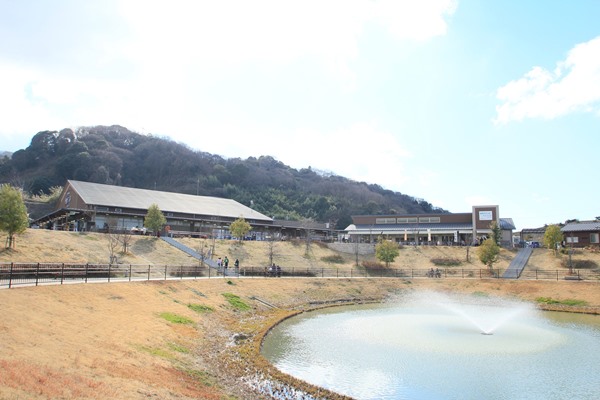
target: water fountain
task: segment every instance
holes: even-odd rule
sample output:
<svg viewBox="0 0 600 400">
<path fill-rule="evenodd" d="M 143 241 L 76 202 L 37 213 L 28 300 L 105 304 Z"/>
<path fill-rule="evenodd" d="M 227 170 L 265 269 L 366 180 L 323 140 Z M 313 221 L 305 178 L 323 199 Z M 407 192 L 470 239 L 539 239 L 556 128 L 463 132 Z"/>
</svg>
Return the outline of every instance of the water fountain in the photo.
<svg viewBox="0 0 600 400">
<path fill-rule="evenodd" d="M 523 398 L 563 398 L 566 394 L 560 391 L 568 387 L 572 398 L 600 398 L 600 388 L 593 384 L 600 371 L 597 360 L 600 356 L 600 317 L 590 325 L 556 323 L 530 304 L 485 296 L 460 296 L 426 292 L 407 296 L 385 305 L 364 308 L 332 309 L 291 319 L 272 331 L 263 346 L 264 353 L 279 369 L 312 383 L 361 399 Z"/>
</svg>

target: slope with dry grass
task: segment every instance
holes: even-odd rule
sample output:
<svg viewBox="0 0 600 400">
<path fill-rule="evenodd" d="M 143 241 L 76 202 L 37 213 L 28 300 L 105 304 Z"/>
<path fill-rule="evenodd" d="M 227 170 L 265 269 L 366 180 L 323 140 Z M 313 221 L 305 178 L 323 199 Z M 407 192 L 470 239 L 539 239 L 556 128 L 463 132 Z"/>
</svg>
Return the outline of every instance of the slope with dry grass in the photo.
<svg viewBox="0 0 600 400">
<path fill-rule="evenodd" d="M 0 290 L 1 317 L 0 322 L 0 399 L 138 399 L 157 398 L 169 400 L 196 399 L 257 399 L 262 397 L 240 380 L 259 373 L 317 394 L 319 390 L 275 371 L 259 353 L 260 341 L 271 325 L 283 318 L 312 308 L 317 304 L 346 304 L 352 302 L 378 301 L 417 290 L 430 290 L 482 295 L 506 296 L 535 302 L 539 297 L 551 297 L 557 300 L 576 299 L 586 302 L 588 311 L 600 311 L 600 291 L 596 283 L 582 282 L 475 280 L 327 279 L 214 279 L 91 284 L 34 287 Z M 256 297 L 278 308 L 269 308 Z"/>
<path fill-rule="evenodd" d="M 259 353 L 260 341 L 271 325 L 283 318 L 321 305 L 379 301 L 410 291 L 429 290 L 506 296 L 536 303 L 541 299 L 552 299 L 555 308 L 573 311 L 600 312 L 600 291 L 598 283 L 551 281 L 428 279 L 276 279 L 271 278 L 233 279 L 88 284 L 34 287 L 0 290 L 1 317 L 0 322 L 0 399 L 177 399 L 256 399 L 262 397 L 239 379 L 261 373 L 316 394 L 320 390 L 286 376 L 273 369 Z M 107 239 L 101 234 L 29 230 L 17 241 L 17 250 L 0 251 L 0 261 L 102 262 L 108 258 Z M 314 243 L 307 252 L 303 243 L 278 242 L 273 249 L 275 261 L 283 266 L 321 268 L 329 267 L 350 268 L 356 263 L 353 255 L 337 253 Z M 134 237 L 129 254 L 120 255 L 120 262 L 170 264 L 192 264 L 195 260 L 155 238 Z M 480 266 L 474 253 L 466 261 L 466 248 L 403 248 L 392 268 L 428 268 L 434 259 L 460 259 L 466 265 Z M 263 242 L 214 241 L 215 257 L 239 258 L 243 265 L 264 265 L 269 259 L 269 243 Z M 530 263 L 536 267 L 555 268 L 561 266 L 561 259 L 542 249 L 536 249 Z M 213 242 L 196 239 L 182 239 L 189 247 L 213 246 Z M 501 263 L 507 266 L 514 253 L 503 250 Z M 580 251 L 572 257 L 591 258 L 598 254 Z M 331 255 L 344 262 L 329 263 Z M 277 307 L 271 309 L 255 297 Z M 546 302 L 539 306 L 550 307 Z"/>
<path fill-rule="evenodd" d="M 274 262 L 288 269 L 312 269 L 331 268 L 348 269 L 356 266 L 356 257 L 352 254 L 340 253 L 330 249 L 324 244 L 314 242 L 308 248 L 303 241 L 278 242 L 221 240 L 179 238 L 181 242 L 198 251 L 212 252 L 214 259 L 227 256 L 232 262 L 237 258 L 243 267 L 263 267 L 269 264 L 271 253 Z M 108 263 L 110 254 L 107 235 L 99 233 L 87 233 L 29 229 L 24 234 L 18 236 L 16 249 L 0 249 L 0 262 L 95 263 Z M 454 265 L 448 268 L 480 269 L 487 268 L 477 259 L 476 248 L 436 246 L 404 246 L 396 260 L 390 264 L 390 268 L 413 269 L 430 269 L 442 260 L 452 261 Z M 124 264 L 151 265 L 194 265 L 198 261 L 155 237 L 141 236 L 132 236 L 129 250 L 126 254 L 118 253 L 118 262 Z M 545 249 L 535 249 L 527 268 L 554 270 L 561 269 L 566 270 L 566 255 L 554 256 L 552 252 Z M 572 256 L 572 261 L 590 265 L 598 269 L 600 265 L 600 253 L 578 248 Z M 501 271 L 506 269 L 516 254 L 516 250 L 502 249 L 499 260 L 494 267 Z M 374 255 L 358 257 L 359 266 L 364 262 L 376 262 Z"/>
</svg>

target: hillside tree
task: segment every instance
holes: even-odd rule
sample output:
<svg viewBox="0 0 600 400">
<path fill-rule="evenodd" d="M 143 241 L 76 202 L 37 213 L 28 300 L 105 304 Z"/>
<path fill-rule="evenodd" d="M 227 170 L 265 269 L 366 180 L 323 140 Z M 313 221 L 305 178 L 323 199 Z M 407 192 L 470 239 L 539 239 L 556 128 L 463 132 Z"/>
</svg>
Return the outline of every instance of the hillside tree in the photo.
<svg viewBox="0 0 600 400">
<path fill-rule="evenodd" d="M 384 239 L 383 237 L 380 237 L 376 246 L 375 251 L 376 257 L 381 261 L 385 262 L 386 268 L 389 267 L 389 263 L 394 261 L 399 254 L 399 248 L 398 244 L 392 241 Z"/>
<path fill-rule="evenodd" d="M 268 264 L 269 266 L 273 265 L 274 261 L 274 258 L 278 255 L 274 238 L 273 236 L 270 236 L 267 242 L 267 253 L 269 258 L 269 262 Z"/>
<path fill-rule="evenodd" d="M 543 242 L 546 247 L 553 250 L 555 256 L 558 256 L 558 249 L 559 245 L 563 240 L 563 234 L 561 231 L 559 226 L 555 224 L 548 226 L 545 231 L 543 239 Z"/>
<path fill-rule="evenodd" d="M 153 232 L 158 235 L 163 226 L 166 225 L 166 218 L 162 212 L 157 204 L 153 203 L 149 208 L 144 220 L 144 226 Z"/>
<path fill-rule="evenodd" d="M 493 221 L 490 225 L 491 233 L 491 237 L 497 245 L 501 245 L 502 233 L 501 228 L 498 222 L 497 221 Z"/>
<path fill-rule="evenodd" d="M 240 217 L 231 223 L 229 229 L 233 237 L 237 238 L 241 241 L 251 229 L 251 225 L 242 217 Z"/>
<path fill-rule="evenodd" d="M 488 238 L 478 247 L 477 252 L 480 261 L 485 265 L 489 267 L 490 271 L 493 269 L 493 265 L 498 261 L 498 257 L 500 252 L 500 248 L 493 238 Z"/>
<path fill-rule="evenodd" d="M 0 230 L 6 232 L 8 236 L 5 245 L 6 248 L 15 248 L 16 244 L 15 235 L 23 233 L 28 226 L 28 216 L 26 207 L 24 203 L 21 191 L 7 184 L 0 185 Z"/>
</svg>

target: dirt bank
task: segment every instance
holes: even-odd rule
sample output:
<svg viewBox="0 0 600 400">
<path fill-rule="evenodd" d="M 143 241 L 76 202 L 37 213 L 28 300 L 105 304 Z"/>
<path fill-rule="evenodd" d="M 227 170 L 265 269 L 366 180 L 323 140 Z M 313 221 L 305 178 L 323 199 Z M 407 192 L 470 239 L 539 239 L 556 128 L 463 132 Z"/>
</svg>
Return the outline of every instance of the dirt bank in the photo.
<svg viewBox="0 0 600 400">
<path fill-rule="evenodd" d="M 540 298 L 550 298 L 560 303 L 556 307 L 573 310 L 560 302 L 575 300 L 587 303 L 578 306 L 578 311 L 600 312 L 600 287 L 597 283 L 540 281 L 465 280 L 335 279 L 260 279 L 216 279 L 191 281 L 63 285 L 0 290 L 2 317 L 0 324 L 0 398 L 5 399 L 221 399 L 228 398 L 253 399 L 261 398 L 239 379 L 268 366 L 257 351 L 261 335 L 275 322 L 289 315 L 323 304 L 385 300 L 390 296 L 407 291 L 422 290 L 451 291 L 505 296 L 534 302 Z M 293 381 L 270 370 L 275 378 Z"/>
</svg>

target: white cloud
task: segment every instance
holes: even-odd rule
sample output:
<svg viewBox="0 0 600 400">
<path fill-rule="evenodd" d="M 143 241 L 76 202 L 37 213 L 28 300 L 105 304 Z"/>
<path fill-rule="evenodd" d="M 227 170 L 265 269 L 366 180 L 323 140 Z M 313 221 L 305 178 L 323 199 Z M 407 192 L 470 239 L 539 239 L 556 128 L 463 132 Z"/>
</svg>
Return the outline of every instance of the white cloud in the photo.
<svg viewBox="0 0 600 400">
<path fill-rule="evenodd" d="M 49 69 L 34 57 L 13 62 L 7 57 L 0 66 L 0 105 L 4 111 L 0 135 L 30 135 L 38 130 L 101 124 L 120 124 L 135 130 L 171 136 L 178 140 L 184 137 L 180 132 L 224 132 L 234 135 L 245 135 L 252 131 L 262 144 L 269 142 L 272 121 L 249 121 L 233 113 L 243 108 L 233 94 L 227 110 L 220 109 L 213 115 L 204 115 L 207 103 L 212 105 L 208 92 L 231 77 L 258 67 L 279 72 L 293 63 L 308 61 L 322 69 L 328 79 L 337 83 L 341 93 L 354 90 L 357 78 L 351 62 L 359 56 L 359 41 L 371 24 L 379 25 L 397 40 L 420 40 L 444 34 L 447 28 L 445 20 L 454 12 L 455 0 L 400 1 L 382 0 L 377 1 L 311 0 L 293 2 L 270 0 L 245 1 L 159 0 L 129 0 L 115 3 L 119 14 L 98 13 L 93 34 L 85 34 L 87 23 L 77 26 L 83 41 L 76 49 L 85 49 L 90 37 L 94 38 L 92 55 L 85 54 L 84 60 L 73 67 L 73 59 L 69 58 L 65 66 L 55 65 Z M 69 48 L 69 42 L 61 39 L 64 35 L 58 35 L 47 50 L 50 55 Z M 311 120 L 303 126 L 286 127 L 289 133 L 310 131 Z M 116 34 L 103 35 L 99 29 L 104 23 L 115 27 Z M 77 8 L 75 14 L 62 16 L 69 21 L 78 21 Z M 37 43 L 36 31 L 31 30 L 33 40 L 22 43 Z M 334 133 L 354 128 L 330 128 Z M 321 137 L 323 133 L 314 131 L 313 137 Z M 219 120 L 218 115 L 226 115 L 227 120 Z M 347 127 L 356 122 L 348 120 Z"/>
<path fill-rule="evenodd" d="M 572 49 L 565 60 L 558 63 L 554 71 L 549 71 L 541 67 L 534 67 L 522 78 L 508 83 L 497 90 L 497 97 L 503 104 L 496 107 L 497 115 L 494 122 L 498 124 L 503 124 L 513 121 L 518 121 L 528 118 L 540 118 L 551 119 L 566 115 L 573 112 L 600 112 L 600 36 L 587 42 L 579 44 Z"/>
<path fill-rule="evenodd" d="M 51 129 L 62 122 L 47 109 L 47 103 L 44 99 L 36 97 L 34 88 L 38 75 L 32 71 L 14 66 L 0 64 L 0 108 L 2 111 L 2 125 L 0 129 L 0 136 L 11 136 L 16 133 L 27 132 L 29 133 L 47 129 Z"/>
<path fill-rule="evenodd" d="M 421 40 L 445 34 L 447 27 L 445 19 L 454 13 L 456 0 L 394 1 L 389 0 L 369 1 L 282 1 L 276 0 L 238 1 L 193 1 L 183 0 L 168 2 L 143 0 L 122 2 L 121 11 L 132 32 L 125 51 L 133 59 L 147 61 L 147 66 L 158 71 L 165 71 L 200 67 L 209 63 L 215 71 L 248 62 L 284 65 L 307 57 L 319 59 L 334 78 L 339 78 L 344 86 L 352 86 L 353 74 L 349 73 L 348 62 L 358 57 L 358 40 L 369 22 L 380 25 L 397 39 Z"/>
</svg>

